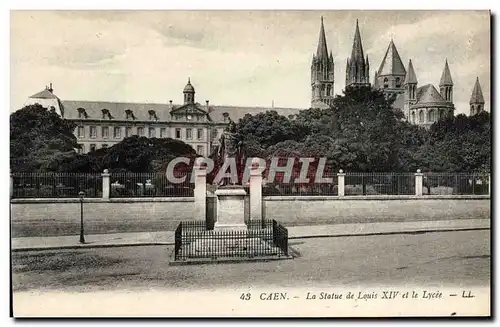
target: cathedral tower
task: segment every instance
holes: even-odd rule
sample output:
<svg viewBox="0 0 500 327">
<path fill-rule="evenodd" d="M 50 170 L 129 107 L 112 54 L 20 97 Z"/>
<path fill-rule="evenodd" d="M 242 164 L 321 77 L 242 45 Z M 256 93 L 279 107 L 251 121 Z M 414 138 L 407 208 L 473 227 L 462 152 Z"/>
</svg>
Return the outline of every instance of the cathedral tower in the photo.
<svg viewBox="0 0 500 327">
<path fill-rule="evenodd" d="M 379 69 L 376 73 L 376 84 L 373 86 L 380 89 L 383 89 L 385 94 L 388 95 L 400 94 L 404 92 L 404 82 L 406 75 L 406 71 L 396 47 L 392 39 L 391 40 L 381 63 Z"/>
<path fill-rule="evenodd" d="M 323 17 L 321 17 L 321 24 L 316 55 L 313 54 L 311 69 L 311 85 L 312 89 L 311 106 L 313 108 L 328 108 L 331 104 L 334 98 L 334 65 L 332 53 L 328 54 L 328 51 L 325 33 L 323 21 Z"/>
<path fill-rule="evenodd" d="M 479 113 L 484 110 L 484 105 L 485 103 L 481 87 L 479 81 L 478 76 L 477 78 L 471 95 L 470 102 L 470 116 L 472 116 Z"/>
<path fill-rule="evenodd" d="M 369 68 L 368 55 L 365 60 L 363 50 L 362 43 L 359 29 L 358 20 L 356 20 L 356 26 L 352 50 L 351 57 L 347 59 L 346 72 L 346 87 L 365 86 L 370 86 L 369 75 Z"/>
</svg>

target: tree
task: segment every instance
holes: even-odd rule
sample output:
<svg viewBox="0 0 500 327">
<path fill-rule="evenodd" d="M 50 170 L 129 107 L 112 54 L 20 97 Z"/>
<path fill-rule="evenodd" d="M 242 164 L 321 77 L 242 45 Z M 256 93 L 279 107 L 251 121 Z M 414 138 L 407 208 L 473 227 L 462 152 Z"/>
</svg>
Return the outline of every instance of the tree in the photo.
<svg viewBox="0 0 500 327">
<path fill-rule="evenodd" d="M 255 115 L 246 114 L 243 118 L 241 118 L 236 126 L 236 132 L 241 135 L 241 138 L 244 143 L 248 143 L 250 139 L 255 144 L 259 143 L 261 148 L 265 149 L 270 146 L 286 140 L 301 140 L 307 135 L 307 131 L 303 129 L 292 120 L 284 116 L 280 115 L 275 111 L 271 110 L 264 113 L 260 113 Z"/>
<path fill-rule="evenodd" d="M 433 124 L 430 128 L 426 143 L 418 149 L 417 156 L 424 171 L 445 172 L 485 172 L 490 170 L 491 160 L 491 123 L 490 114 L 485 111 L 471 117 L 462 114 L 454 117 L 449 117 Z"/>
<path fill-rule="evenodd" d="M 103 149 L 88 153 L 89 167 L 94 171 L 102 172 L 103 169 L 108 169 L 112 172 L 136 172 L 134 173 L 165 171 L 166 167 L 171 160 L 177 157 L 187 157 L 192 158 L 196 157 L 196 152 L 191 146 L 179 140 L 175 140 L 170 138 L 149 138 L 136 136 L 132 136 L 125 139 L 109 148 Z"/>
<path fill-rule="evenodd" d="M 73 161 L 77 157 L 75 149 L 79 147 L 77 140 L 73 133 L 76 126 L 73 122 L 62 119 L 57 113 L 48 110 L 37 104 L 24 107 L 10 115 L 10 164 L 12 172 L 57 172 L 66 170 L 66 163 Z"/>
</svg>

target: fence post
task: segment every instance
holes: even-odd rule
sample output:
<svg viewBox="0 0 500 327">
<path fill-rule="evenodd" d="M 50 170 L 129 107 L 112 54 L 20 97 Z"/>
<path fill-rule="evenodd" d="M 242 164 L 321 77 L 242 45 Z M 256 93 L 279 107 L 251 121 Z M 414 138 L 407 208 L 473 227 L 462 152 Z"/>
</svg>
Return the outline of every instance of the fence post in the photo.
<svg viewBox="0 0 500 327">
<path fill-rule="evenodd" d="M 14 193 L 14 180 L 11 172 L 10 175 L 10 198 L 12 198 Z"/>
<path fill-rule="evenodd" d="M 104 170 L 101 176 L 102 176 L 102 198 L 105 199 L 109 199 L 110 197 L 110 174 L 108 170 L 109 169 L 104 169 Z"/>
<path fill-rule="evenodd" d="M 252 166 L 250 172 L 250 220 L 257 220 L 261 221 L 263 219 L 262 208 L 262 171 L 259 167 L 258 161 L 252 160 Z"/>
<path fill-rule="evenodd" d="M 415 195 L 418 196 L 423 196 L 423 174 L 419 168 L 417 171 L 417 173 L 415 173 Z"/>
<path fill-rule="evenodd" d="M 205 167 L 200 164 L 202 163 L 196 162 L 194 167 L 195 181 L 194 195 L 196 215 L 195 220 L 202 219 L 204 222 L 206 219 L 206 171 Z"/>
<path fill-rule="evenodd" d="M 345 174 L 342 169 L 340 169 L 338 175 L 337 173 L 338 179 L 338 196 L 341 197 L 345 196 Z"/>
</svg>

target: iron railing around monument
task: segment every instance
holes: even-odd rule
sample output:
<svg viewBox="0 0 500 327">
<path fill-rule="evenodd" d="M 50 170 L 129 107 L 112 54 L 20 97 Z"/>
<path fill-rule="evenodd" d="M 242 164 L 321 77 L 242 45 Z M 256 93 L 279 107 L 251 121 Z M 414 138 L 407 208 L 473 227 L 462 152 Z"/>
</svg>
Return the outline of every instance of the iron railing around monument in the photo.
<svg viewBox="0 0 500 327">
<path fill-rule="evenodd" d="M 246 230 L 208 230 L 205 221 L 184 221 L 179 224 L 175 232 L 175 243 L 174 256 L 175 260 L 202 259 L 233 258 L 249 258 L 275 256 L 288 256 L 288 232 L 286 228 L 274 220 L 266 220 L 262 221 L 248 221 Z"/>
</svg>

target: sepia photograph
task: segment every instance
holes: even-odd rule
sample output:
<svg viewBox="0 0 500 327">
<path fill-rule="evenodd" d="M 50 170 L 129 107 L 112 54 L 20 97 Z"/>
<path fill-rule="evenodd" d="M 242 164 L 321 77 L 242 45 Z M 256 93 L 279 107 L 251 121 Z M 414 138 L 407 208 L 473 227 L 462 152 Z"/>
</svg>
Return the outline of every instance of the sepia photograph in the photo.
<svg viewBox="0 0 500 327">
<path fill-rule="evenodd" d="M 9 219 L 10 223 L 11 316 L 15 318 L 62 317 L 319 317 L 338 318 L 451 317 L 491 317 L 492 189 L 492 13 L 488 10 L 314 10 L 11 10 L 9 23 L 10 155 Z"/>
</svg>

